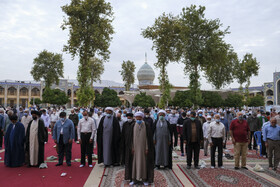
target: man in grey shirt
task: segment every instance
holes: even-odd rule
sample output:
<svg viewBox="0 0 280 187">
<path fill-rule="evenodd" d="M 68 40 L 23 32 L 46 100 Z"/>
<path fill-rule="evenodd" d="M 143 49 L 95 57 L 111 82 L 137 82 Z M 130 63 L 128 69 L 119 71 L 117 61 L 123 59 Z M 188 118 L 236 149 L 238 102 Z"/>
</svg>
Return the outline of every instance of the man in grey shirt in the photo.
<svg viewBox="0 0 280 187">
<path fill-rule="evenodd" d="M 250 136 L 250 143 L 248 145 L 249 150 L 251 150 L 252 148 L 252 136 L 254 140 L 253 149 L 255 149 L 257 148 L 256 141 L 255 137 L 254 139 L 254 134 L 256 131 L 260 131 L 261 127 L 261 123 L 259 119 L 258 117 L 257 119 L 257 113 L 254 112 L 252 116 L 249 116 L 247 122 L 249 126 L 251 135 Z"/>
</svg>

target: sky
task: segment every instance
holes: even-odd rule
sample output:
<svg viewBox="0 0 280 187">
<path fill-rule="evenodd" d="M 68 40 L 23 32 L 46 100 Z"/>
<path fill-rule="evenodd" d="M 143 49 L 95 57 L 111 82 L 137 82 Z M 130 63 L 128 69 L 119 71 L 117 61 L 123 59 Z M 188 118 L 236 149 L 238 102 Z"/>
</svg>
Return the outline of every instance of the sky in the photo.
<svg viewBox="0 0 280 187">
<path fill-rule="evenodd" d="M 158 84 L 158 78 L 159 72 L 153 65 L 157 60 L 155 51 L 152 50 L 152 41 L 144 38 L 141 34 L 142 30 L 153 25 L 155 19 L 164 13 L 171 13 L 178 16 L 184 7 L 188 7 L 192 4 L 206 6 L 205 17 L 208 19 L 219 19 L 225 28 L 229 25 L 231 33 L 225 37 L 226 42 L 231 44 L 241 60 L 246 53 L 253 53 L 260 65 L 259 75 L 251 78 L 251 86 L 261 86 L 265 82 L 273 82 L 273 72 L 280 71 L 280 0 L 248 0 L 244 1 L 236 0 L 145 0 L 111 0 L 110 2 L 113 8 L 114 16 L 113 26 L 115 31 L 110 47 L 110 60 L 105 63 L 105 71 L 101 77 L 102 80 L 110 80 L 122 83 L 122 78 L 119 72 L 123 61 L 130 60 L 134 62 L 136 66 L 135 78 L 140 67 L 144 64 L 145 58 L 145 53 L 147 53 L 148 64 L 154 68 L 156 76 L 153 84 Z M 70 55 L 62 51 L 63 45 L 67 44 L 68 36 L 68 30 L 63 31 L 60 27 L 62 23 L 64 14 L 60 7 L 69 3 L 69 0 L 0 0 L 0 10 L 1 14 L 0 21 L 0 80 L 8 79 L 15 80 L 33 80 L 30 73 L 33 63 L 33 59 L 37 57 L 39 53 L 45 49 L 52 52 L 63 54 L 64 64 L 64 78 L 76 79 L 78 64 L 78 58 L 72 59 Z M 176 86 L 188 86 L 189 82 L 188 75 L 185 75 L 183 70 L 184 65 L 176 63 L 170 63 L 167 68 L 170 83 Z M 212 85 L 204 78 L 202 72 L 200 81 L 202 89 L 213 89 Z M 226 86 L 224 89 L 239 87 L 236 81 L 231 84 Z M 136 84 L 139 84 L 136 77 Z"/>
</svg>

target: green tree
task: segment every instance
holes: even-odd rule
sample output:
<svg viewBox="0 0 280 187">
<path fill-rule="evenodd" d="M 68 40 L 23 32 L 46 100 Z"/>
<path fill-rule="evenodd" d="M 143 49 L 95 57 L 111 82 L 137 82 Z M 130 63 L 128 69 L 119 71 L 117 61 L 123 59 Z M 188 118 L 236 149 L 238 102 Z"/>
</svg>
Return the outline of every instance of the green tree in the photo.
<svg viewBox="0 0 280 187">
<path fill-rule="evenodd" d="M 42 102 L 45 103 L 53 104 L 54 105 L 64 105 L 68 103 L 70 101 L 69 98 L 64 91 L 62 91 L 59 89 L 55 89 L 45 88 L 45 89 L 42 96 L 43 100 Z"/>
<path fill-rule="evenodd" d="M 93 83 L 99 81 L 100 83 L 101 79 L 101 75 L 103 74 L 104 70 L 104 65 L 102 60 L 95 57 L 91 58 L 90 59 L 90 71 L 91 69 L 90 82 L 91 80 L 90 84 L 92 87 L 93 89 Z"/>
<path fill-rule="evenodd" d="M 45 87 L 48 88 L 54 83 L 58 84 L 59 82 L 59 78 L 64 76 L 63 75 L 63 63 L 62 54 L 59 54 L 46 51 L 48 50 L 44 50 L 37 55 L 39 56 L 35 58 L 33 62 L 33 66 L 31 72 L 30 72 L 33 77 L 34 81 L 40 81 L 42 78 L 45 82 Z"/>
<path fill-rule="evenodd" d="M 231 46 L 224 41 L 224 35 L 229 34 L 228 29 L 221 30 L 222 25 L 219 19 L 211 20 L 205 18 L 205 7 L 199 6 L 197 9 L 195 5 L 190 5 L 192 6 L 183 9 L 179 17 L 180 25 L 179 49 L 176 51 L 181 52 L 181 60 L 185 66 L 184 71 L 189 77 L 190 82 L 189 87 L 192 94 L 192 100 L 195 106 L 199 105 L 204 102 L 200 90 L 200 74 L 204 73 L 210 83 L 211 83 L 217 88 L 219 88 L 227 83 L 231 82 L 233 78 L 232 73 L 234 72 L 223 72 L 223 76 L 219 76 L 219 72 L 222 72 L 225 67 L 232 66 L 236 61 L 236 57 Z M 217 75 L 220 79 L 216 79 Z"/>
<path fill-rule="evenodd" d="M 224 101 L 220 95 L 217 92 L 205 91 L 203 93 L 202 91 L 203 104 L 202 102 L 201 106 L 206 107 L 219 107 L 223 106 L 224 102 Z"/>
<path fill-rule="evenodd" d="M 251 107 L 255 107 L 264 106 L 265 102 L 264 101 L 264 97 L 261 95 L 257 95 L 257 96 L 250 98 L 249 99 L 248 106 Z"/>
<path fill-rule="evenodd" d="M 77 93 L 78 101 L 80 105 L 85 106 L 89 104 L 94 98 L 94 91 L 91 84 L 91 77 L 90 58 L 97 57 L 103 61 L 108 61 L 110 52 L 109 48 L 112 38 L 111 36 L 114 32 L 112 25 L 113 17 L 113 13 L 112 9 L 111 4 L 102 0 L 71 0 L 69 5 L 62 6 L 62 11 L 68 16 L 64 20 L 62 26 L 62 30 L 69 29 L 69 37 L 68 44 L 64 46 L 64 50 L 72 55 L 72 58 L 79 55 L 79 67 L 77 75 L 78 82 L 80 87 Z"/>
<path fill-rule="evenodd" d="M 38 105 L 42 103 L 42 101 L 38 98 L 32 98 L 30 101 L 30 105 L 34 105 L 32 104 Z"/>
<path fill-rule="evenodd" d="M 155 106 L 155 102 L 152 97 L 153 96 L 148 95 L 147 96 L 145 92 L 140 92 L 140 94 L 137 94 L 134 99 L 134 101 L 132 105 L 135 106 L 139 106 L 145 108 L 149 107 L 153 107 Z"/>
<path fill-rule="evenodd" d="M 248 99 L 249 95 L 250 78 L 253 76 L 257 76 L 258 74 L 259 68 L 260 66 L 258 61 L 257 63 L 256 57 L 255 59 L 251 53 L 248 53 L 244 55 L 242 62 L 237 65 L 235 75 L 237 80 L 240 85 L 240 92 L 244 93 L 243 92 L 243 84 L 246 83 L 245 88 L 246 86 L 245 92 L 246 100 Z"/>
<path fill-rule="evenodd" d="M 121 72 L 120 70 L 119 72 L 121 73 L 123 81 L 124 81 L 125 85 L 125 90 L 128 91 L 130 90 L 131 86 L 132 85 L 133 85 L 135 81 L 135 77 L 134 73 L 136 68 L 134 62 L 129 60 L 127 61 L 123 61 L 122 66 Z"/>
<path fill-rule="evenodd" d="M 239 94 L 235 93 L 236 94 L 229 94 L 227 98 L 225 99 L 224 106 L 229 107 L 237 107 L 241 108 L 242 107 L 244 103 L 243 102 L 243 96 Z"/>
<path fill-rule="evenodd" d="M 192 99 L 191 92 L 189 91 L 176 91 L 175 95 L 173 99 L 172 104 L 174 106 L 185 107 L 189 107 L 190 109 L 193 105 L 192 101 L 190 100 Z"/>
<path fill-rule="evenodd" d="M 108 88 L 104 88 L 102 94 L 100 95 L 101 94 L 96 94 L 95 101 L 95 105 L 101 107 L 107 107 L 109 106 L 114 107 L 121 106 L 122 103 L 121 102 L 118 96 L 117 97 L 117 92 L 113 90 Z"/>
<path fill-rule="evenodd" d="M 160 71 L 159 78 L 160 88 L 162 95 L 159 105 L 160 108 L 164 108 L 167 104 L 170 99 L 171 101 L 170 94 L 171 85 L 169 82 L 168 75 L 166 69 L 168 63 L 174 61 L 178 61 L 178 52 L 175 50 L 180 48 L 177 47 L 179 40 L 178 41 L 179 31 L 179 26 L 178 17 L 176 17 L 171 14 L 166 15 L 164 12 L 163 15 L 156 19 L 154 25 L 150 27 L 148 27 L 144 30 L 142 32 L 143 37 L 149 39 L 153 41 L 153 45 L 152 49 L 155 49 L 157 54 L 157 62 L 154 64 L 157 69 L 158 67 Z"/>
</svg>

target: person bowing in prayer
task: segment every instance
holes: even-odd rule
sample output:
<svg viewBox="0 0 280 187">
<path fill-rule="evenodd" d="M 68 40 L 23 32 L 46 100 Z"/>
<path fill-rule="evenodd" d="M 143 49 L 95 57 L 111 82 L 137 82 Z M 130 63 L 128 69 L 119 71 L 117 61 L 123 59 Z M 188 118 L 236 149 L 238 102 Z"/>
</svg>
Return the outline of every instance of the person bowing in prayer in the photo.
<svg viewBox="0 0 280 187">
<path fill-rule="evenodd" d="M 112 107 L 108 107 L 106 108 L 105 109 L 105 116 L 102 117 L 99 124 L 97 132 L 97 136 L 98 158 L 98 163 L 104 163 L 105 167 L 107 167 L 111 165 L 119 165 L 120 163 L 120 142 L 121 134 L 120 125 L 118 119 L 113 115 L 113 111 L 114 111 Z"/>
<path fill-rule="evenodd" d="M 40 117 L 41 113 L 35 110 L 31 112 L 32 118 L 33 119 L 29 124 L 27 128 L 26 135 L 26 141 L 27 161 L 27 165 L 30 166 L 40 166 L 41 163 L 44 163 L 44 150 L 45 144 L 48 134 L 46 134 L 46 132 L 44 122 Z"/>
<path fill-rule="evenodd" d="M 170 124 L 165 118 L 166 113 L 163 109 L 158 112 L 158 118 L 155 122 L 154 127 L 155 129 L 153 130 L 154 134 L 153 139 L 154 139 L 155 149 L 155 164 L 158 169 L 160 169 L 160 166 L 164 166 L 164 168 L 168 168 L 172 169 L 172 148 L 171 141 L 172 133 Z"/>
<path fill-rule="evenodd" d="M 12 122 L 9 126 L 6 132 L 4 141 L 5 145 L 5 153 L 4 164 L 8 167 L 19 167 L 23 165 L 25 161 L 24 145 L 25 139 L 25 129 L 22 123 L 18 122 L 18 118 L 16 114 L 13 114 L 10 118 L 11 122 Z"/>
</svg>

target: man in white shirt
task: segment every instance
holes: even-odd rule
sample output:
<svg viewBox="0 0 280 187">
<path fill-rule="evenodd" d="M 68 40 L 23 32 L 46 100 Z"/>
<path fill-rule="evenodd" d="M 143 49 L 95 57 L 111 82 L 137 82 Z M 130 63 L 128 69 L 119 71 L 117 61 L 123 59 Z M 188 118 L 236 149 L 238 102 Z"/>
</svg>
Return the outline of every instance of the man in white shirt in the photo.
<svg viewBox="0 0 280 187">
<path fill-rule="evenodd" d="M 22 117 L 21 122 L 24 126 L 25 130 L 25 134 L 27 129 L 27 128 L 30 121 L 32 121 L 32 117 L 33 116 L 29 115 L 29 110 L 27 109 L 28 110 L 24 110 L 24 116 Z"/>
<path fill-rule="evenodd" d="M 46 142 L 48 142 L 48 130 L 50 123 L 50 119 L 48 114 L 47 114 L 45 109 L 43 109 L 42 112 L 41 118 L 44 122 L 47 136 L 46 135 L 47 139 L 46 137 Z"/>
<path fill-rule="evenodd" d="M 78 136 L 78 140 L 81 145 L 81 163 L 80 167 L 84 167 L 85 165 L 85 156 L 87 153 L 89 167 L 93 167 L 92 164 L 93 143 L 95 132 L 96 134 L 96 127 L 95 120 L 92 120 L 94 119 L 88 117 L 88 112 L 85 110 L 83 113 L 83 118 L 80 120 L 79 121 L 77 131 Z"/>
<path fill-rule="evenodd" d="M 56 112 L 56 108 L 55 110 L 54 108 L 50 116 L 51 132 L 53 132 L 53 129 L 55 124 L 59 119 L 59 117 Z"/>
<path fill-rule="evenodd" d="M 223 146 L 225 142 L 226 133 L 224 124 L 220 122 L 220 115 L 218 114 L 216 114 L 214 118 L 215 120 L 214 122 L 210 123 L 208 134 L 208 140 L 210 144 L 211 150 L 211 168 L 215 168 L 215 157 L 216 147 L 218 147 L 218 167 L 220 168 L 224 168 L 223 165 L 222 158 L 223 150 Z"/>
<path fill-rule="evenodd" d="M 207 156 L 208 154 L 208 147 L 209 143 L 208 138 L 208 132 L 211 121 L 211 117 L 209 114 L 206 118 L 207 121 L 204 123 L 202 129 L 203 129 L 204 143 L 204 156 Z"/>
</svg>

